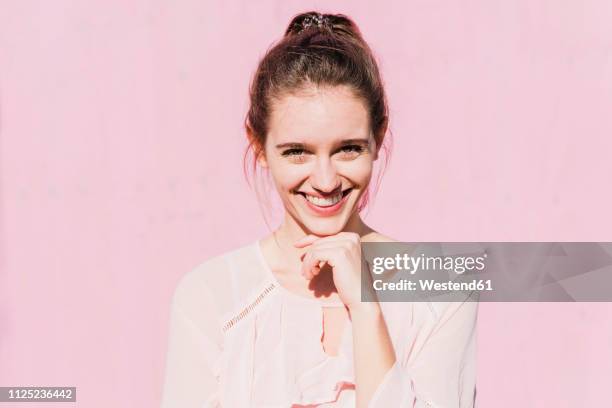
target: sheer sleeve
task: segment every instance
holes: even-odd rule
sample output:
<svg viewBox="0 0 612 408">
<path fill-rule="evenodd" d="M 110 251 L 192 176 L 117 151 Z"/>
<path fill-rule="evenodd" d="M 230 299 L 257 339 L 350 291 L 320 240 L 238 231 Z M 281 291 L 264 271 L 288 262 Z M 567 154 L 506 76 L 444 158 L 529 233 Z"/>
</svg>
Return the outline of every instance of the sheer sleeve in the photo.
<svg viewBox="0 0 612 408">
<path fill-rule="evenodd" d="M 463 302 L 439 303 L 431 303 L 430 305 L 441 312 L 436 324 L 424 334 L 427 338 L 416 357 L 397 356 L 397 360 L 384 377 L 369 404 L 369 408 L 407 407 L 422 408 L 473 408 L 475 403 L 476 327 L 477 309 L 478 303 L 469 298 Z"/>
<path fill-rule="evenodd" d="M 223 259 L 214 259 L 204 263 L 181 278 L 175 290 L 171 302 L 168 344 L 161 408 L 201 408 L 218 406 L 219 383 L 215 375 L 214 366 L 222 350 L 222 330 L 219 318 L 218 304 L 214 299 L 224 295 L 211 290 L 211 284 L 226 272 Z"/>
</svg>

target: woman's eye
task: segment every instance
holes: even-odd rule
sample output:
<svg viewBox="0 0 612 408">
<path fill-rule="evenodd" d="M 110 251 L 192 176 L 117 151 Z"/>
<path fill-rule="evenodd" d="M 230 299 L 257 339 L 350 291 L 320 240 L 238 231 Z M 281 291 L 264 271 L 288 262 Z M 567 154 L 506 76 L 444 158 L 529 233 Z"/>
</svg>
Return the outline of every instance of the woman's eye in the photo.
<svg viewBox="0 0 612 408">
<path fill-rule="evenodd" d="M 282 157 L 287 157 L 294 161 L 302 162 L 306 160 L 307 151 L 301 148 L 291 148 L 282 152 Z M 351 158 L 355 157 L 359 155 L 364 151 L 364 147 L 357 145 L 347 145 L 342 147 L 337 151 L 340 153 L 346 158 Z"/>
<path fill-rule="evenodd" d="M 290 149 L 283 152 L 283 156 L 297 156 L 303 154 L 304 150 L 302 149 Z"/>
<path fill-rule="evenodd" d="M 342 147 L 341 150 L 343 153 L 352 154 L 358 154 L 362 152 L 363 151 L 363 147 L 356 145 L 348 145 Z"/>
<path fill-rule="evenodd" d="M 304 149 L 298 148 L 293 148 L 287 150 L 282 153 L 282 156 L 285 157 L 292 162 L 297 163 L 304 163 L 306 160 L 306 152 Z"/>
</svg>

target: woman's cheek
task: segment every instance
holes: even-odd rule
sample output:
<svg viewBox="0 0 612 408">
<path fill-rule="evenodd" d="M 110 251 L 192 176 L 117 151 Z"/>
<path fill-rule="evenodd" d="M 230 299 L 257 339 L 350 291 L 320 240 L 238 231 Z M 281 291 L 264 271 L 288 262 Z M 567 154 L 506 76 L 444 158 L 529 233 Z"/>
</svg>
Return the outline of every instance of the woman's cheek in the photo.
<svg viewBox="0 0 612 408">
<path fill-rule="evenodd" d="M 342 165 L 337 165 L 338 171 L 353 182 L 358 183 L 362 185 L 368 182 L 371 176 L 373 167 L 371 161 L 365 160 L 354 160 L 354 161 L 340 164 Z"/>
<path fill-rule="evenodd" d="M 280 166 L 272 172 L 273 179 L 276 181 L 277 189 L 282 193 L 288 192 L 300 186 L 300 185 L 309 175 L 301 169 L 297 169 L 296 166 Z"/>
</svg>

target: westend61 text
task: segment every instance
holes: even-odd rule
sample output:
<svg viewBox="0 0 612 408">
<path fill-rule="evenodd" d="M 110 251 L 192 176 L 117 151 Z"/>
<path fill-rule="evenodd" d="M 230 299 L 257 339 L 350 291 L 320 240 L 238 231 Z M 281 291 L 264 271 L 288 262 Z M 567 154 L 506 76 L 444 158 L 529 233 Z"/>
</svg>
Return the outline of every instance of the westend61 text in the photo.
<svg viewBox="0 0 612 408">
<path fill-rule="evenodd" d="M 404 279 L 394 282 L 384 282 L 381 280 L 373 280 L 373 288 L 378 291 L 384 291 L 388 290 L 393 291 L 414 291 L 419 289 L 423 291 L 492 291 L 493 289 L 490 278 L 489 280 L 475 280 L 468 282 L 455 282 L 451 281 L 443 282 L 438 282 L 434 280 L 419 280 L 416 282 L 411 280 Z"/>
</svg>

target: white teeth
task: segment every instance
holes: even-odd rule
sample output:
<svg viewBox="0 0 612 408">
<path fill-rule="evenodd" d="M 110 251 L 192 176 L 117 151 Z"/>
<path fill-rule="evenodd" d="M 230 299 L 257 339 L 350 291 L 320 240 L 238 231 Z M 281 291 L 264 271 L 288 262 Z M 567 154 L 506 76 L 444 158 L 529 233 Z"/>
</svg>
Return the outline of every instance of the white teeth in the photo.
<svg viewBox="0 0 612 408">
<path fill-rule="evenodd" d="M 342 193 L 339 193 L 339 194 L 333 197 L 327 198 L 322 198 L 316 197 L 306 194 L 305 195 L 306 199 L 310 202 L 318 206 L 325 207 L 334 205 L 342 199 Z"/>
</svg>

